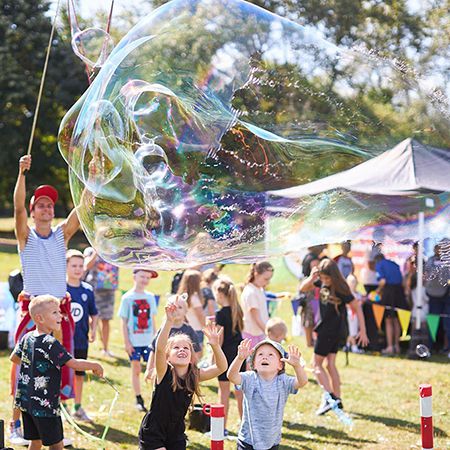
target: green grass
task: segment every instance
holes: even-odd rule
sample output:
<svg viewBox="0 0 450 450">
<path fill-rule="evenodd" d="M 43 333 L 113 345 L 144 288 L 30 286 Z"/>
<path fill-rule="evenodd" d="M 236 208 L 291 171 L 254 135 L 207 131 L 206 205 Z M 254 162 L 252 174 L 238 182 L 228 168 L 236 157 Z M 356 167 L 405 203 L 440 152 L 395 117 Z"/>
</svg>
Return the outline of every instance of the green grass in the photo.
<svg viewBox="0 0 450 450">
<path fill-rule="evenodd" d="M 435 449 L 450 448 L 450 390 L 449 363 L 446 357 L 434 357 L 429 361 L 413 361 L 402 358 L 385 358 L 375 355 L 350 355 L 350 364 L 346 367 L 344 354 L 339 352 L 337 361 L 341 376 L 345 410 L 353 416 L 354 426 L 351 430 L 343 426 L 332 413 L 319 418 L 313 414 L 320 401 L 321 391 L 310 374 L 310 383 L 295 396 L 291 396 L 287 404 L 284 419 L 282 449 L 387 449 L 391 450 L 410 449 L 420 449 L 420 422 L 418 388 L 419 383 L 432 383 L 433 389 L 435 440 Z M 116 360 L 101 360 L 98 343 L 94 343 L 90 350 L 90 357 L 102 361 L 107 375 L 119 389 L 120 395 L 114 411 L 110 430 L 107 437 L 107 449 L 137 449 L 137 435 L 142 414 L 134 409 L 133 394 L 130 382 L 130 371 L 124 349 L 118 320 L 114 319 L 111 339 L 113 352 L 118 356 Z M 86 384 L 84 395 L 84 408 L 95 417 L 96 425 L 82 427 L 87 431 L 97 435 L 101 433 L 114 393 L 110 387 L 95 378 L 90 378 Z M 11 401 L 6 388 L 9 378 L 8 352 L 2 351 L 0 355 L 0 407 L 2 419 L 9 420 Z M 295 279 L 286 273 L 282 261 L 276 261 L 276 272 L 271 288 L 275 290 L 295 290 Z M 0 279 L 5 280 L 9 271 L 19 265 L 17 254 L 0 254 Z M 65 433 L 72 438 L 76 449 L 99 449 L 98 445 L 75 433 L 69 426 L 65 426 Z M 172 273 L 161 273 L 159 278 L 152 281 L 151 290 L 163 296 L 169 289 Z M 209 439 L 199 433 L 188 431 L 191 449 L 209 449 Z M 248 268 L 242 265 L 226 266 L 225 271 L 237 282 L 243 281 Z M 206 402 L 217 402 L 217 382 L 211 381 L 202 385 Z M 239 422 L 235 402 L 232 398 L 228 429 L 237 431 Z M 131 284 L 131 269 L 122 269 L 120 276 L 120 289 L 128 289 Z M 290 326 L 291 309 L 289 303 L 281 304 L 278 312 Z M 310 361 L 312 354 L 311 349 L 306 349 L 303 338 L 296 338 L 292 341 L 301 346 L 306 361 Z M 148 403 L 151 395 L 150 387 L 145 384 L 143 392 Z M 235 443 L 227 441 L 224 449 L 235 449 Z"/>
</svg>

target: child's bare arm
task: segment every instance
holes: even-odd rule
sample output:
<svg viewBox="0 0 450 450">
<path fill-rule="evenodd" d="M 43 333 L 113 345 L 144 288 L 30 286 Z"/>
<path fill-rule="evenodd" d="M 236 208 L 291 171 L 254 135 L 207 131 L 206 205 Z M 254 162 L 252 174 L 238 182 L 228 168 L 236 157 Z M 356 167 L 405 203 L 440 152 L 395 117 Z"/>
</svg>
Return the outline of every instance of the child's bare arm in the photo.
<svg viewBox="0 0 450 450">
<path fill-rule="evenodd" d="M 300 284 L 299 288 L 300 292 L 306 292 L 310 291 L 314 288 L 314 284 L 319 278 L 319 270 L 317 267 L 313 267 L 315 268 L 312 268 L 310 276 L 302 281 Z"/>
<path fill-rule="evenodd" d="M 298 389 L 304 386 L 308 383 L 308 378 L 306 373 L 301 362 L 301 355 L 300 351 L 297 346 L 291 345 L 288 348 L 288 358 L 282 358 L 282 361 L 292 366 L 295 372 L 296 381 L 294 385 L 294 389 Z"/>
<path fill-rule="evenodd" d="M 20 365 L 21 363 L 21 359 L 16 353 L 12 353 L 10 357 L 10 361 L 15 364 Z"/>
<path fill-rule="evenodd" d="M 103 367 L 98 363 L 92 361 L 72 358 L 65 364 L 70 368 L 79 371 L 86 371 L 84 370 L 92 371 L 96 375 L 103 378 Z"/>
<path fill-rule="evenodd" d="M 240 374 L 240 370 L 242 365 L 246 358 L 250 356 L 252 352 L 251 347 L 251 343 L 249 339 L 244 339 L 240 344 L 238 348 L 238 353 L 236 357 L 231 364 L 229 368 L 227 373 L 227 377 L 232 383 L 236 385 L 240 385 L 242 381 L 242 378 Z"/>
<path fill-rule="evenodd" d="M 203 330 L 213 351 L 215 363 L 209 367 L 204 369 L 200 369 L 200 381 L 205 381 L 214 378 L 218 376 L 226 371 L 228 367 L 228 363 L 220 345 L 220 337 L 223 331 L 217 327 L 213 323 L 209 323 Z"/>
</svg>

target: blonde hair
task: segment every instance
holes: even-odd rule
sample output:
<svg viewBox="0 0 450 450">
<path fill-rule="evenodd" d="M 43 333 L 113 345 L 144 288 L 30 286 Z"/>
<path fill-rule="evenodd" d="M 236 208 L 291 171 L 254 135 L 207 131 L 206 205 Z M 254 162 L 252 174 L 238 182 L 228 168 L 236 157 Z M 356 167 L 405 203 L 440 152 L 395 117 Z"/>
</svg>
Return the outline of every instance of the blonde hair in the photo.
<svg viewBox="0 0 450 450">
<path fill-rule="evenodd" d="M 177 293 L 177 294 L 181 294 L 185 293 L 188 295 L 187 302 L 189 308 L 191 305 L 191 298 L 194 294 L 198 295 L 201 303 L 203 306 L 204 302 L 203 296 L 201 290 L 201 273 L 196 270 L 188 269 L 183 273 Z"/>
<path fill-rule="evenodd" d="M 272 333 L 282 333 L 286 336 L 288 332 L 288 329 L 286 323 L 280 318 L 275 317 L 269 319 L 266 324 L 265 330 L 265 334 L 268 336 Z"/>
<path fill-rule="evenodd" d="M 69 249 L 66 253 L 66 263 L 73 257 L 78 257 L 84 260 L 85 256 L 84 255 L 81 251 L 74 249 Z"/>
<path fill-rule="evenodd" d="M 207 287 L 212 283 L 216 281 L 219 278 L 214 268 L 205 270 L 202 274 L 202 287 Z"/>
<path fill-rule="evenodd" d="M 243 312 L 240 304 L 238 300 L 237 292 L 232 280 L 229 277 L 221 276 L 214 282 L 213 289 L 220 293 L 226 297 L 229 303 L 231 311 L 232 325 L 232 335 L 237 334 L 243 330 Z"/>
<path fill-rule="evenodd" d="M 170 352 L 176 341 L 182 340 L 187 342 L 190 348 L 191 354 L 191 360 L 189 363 L 187 372 L 183 378 L 179 376 L 173 366 L 169 365 L 169 367 L 172 373 L 172 389 L 174 393 L 178 389 L 185 389 L 190 394 L 194 394 L 198 397 L 201 398 L 200 385 L 200 372 L 192 358 L 195 354 L 192 341 L 188 335 L 181 333 L 177 333 L 168 338 L 166 349 L 166 359 L 168 359 Z M 181 383 L 183 379 L 185 383 Z"/>
<path fill-rule="evenodd" d="M 255 279 L 255 275 L 258 274 L 260 275 L 267 271 L 269 271 L 273 272 L 274 270 L 273 266 L 267 261 L 260 261 L 262 262 L 254 263 L 252 264 L 246 281 L 248 285 L 248 283 L 252 283 Z"/>
<path fill-rule="evenodd" d="M 29 305 L 29 312 L 32 319 L 35 320 L 37 314 L 41 314 L 48 306 L 52 304 L 60 306 L 60 301 L 56 297 L 49 295 L 41 295 L 33 298 Z"/>
</svg>

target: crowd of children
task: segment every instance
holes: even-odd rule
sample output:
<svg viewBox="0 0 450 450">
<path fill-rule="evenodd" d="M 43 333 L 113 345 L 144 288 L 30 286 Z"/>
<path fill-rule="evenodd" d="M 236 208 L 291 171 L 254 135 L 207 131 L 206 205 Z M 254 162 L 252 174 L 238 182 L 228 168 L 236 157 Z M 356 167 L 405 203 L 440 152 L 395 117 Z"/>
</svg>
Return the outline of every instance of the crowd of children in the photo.
<svg viewBox="0 0 450 450">
<path fill-rule="evenodd" d="M 159 331 L 156 325 L 157 304 L 155 295 L 147 290 L 149 282 L 159 274 L 151 269 L 141 268 L 133 270 L 133 287 L 122 295 L 118 313 L 121 320 L 124 347 L 129 359 L 136 408 L 145 413 L 139 432 L 139 449 L 186 449 L 185 418 L 194 396 L 201 396 L 200 383 L 213 378 L 218 378 L 218 401 L 225 408 L 224 435 L 229 436 L 227 428 L 230 396 L 233 385 L 241 423 L 237 438 L 237 448 L 241 450 L 260 449 L 277 449 L 280 443 L 284 408 L 290 394 L 294 394 L 308 381 L 299 349 L 293 346 L 282 348 L 289 332 L 285 322 L 277 317 L 269 318 L 265 289 L 273 276 L 274 268 L 268 261 L 252 264 L 245 284 L 240 290 L 230 278 L 220 273 L 218 269 L 184 271 L 178 281 L 177 292 L 170 297 L 165 308 L 165 317 Z M 36 326 L 35 330 L 25 333 L 19 341 L 11 357 L 12 362 L 20 365 L 14 405 L 22 411 L 25 438 L 31 441 L 29 448 L 36 449 L 48 444 L 51 449 L 63 448 L 63 434 L 59 408 L 61 368 L 65 366 L 75 370 L 73 418 L 82 421 L 92 421 L 82 405 L 83 380 L 87 369 L 102 377 L 103 371 L 101 365 L 87 360 L 89 344 L 95 340 L 99 318 L 93 287 L 84 281 L 87 271 L 85 256 L 77 250 L 69 250 L 66 255 L 67 290 L 71 298 L 71 312 L 75 325 L 73 355 L 56 340 L 62 319 L 58 300 L 48 295 L 34 297 L 29 304 L 29 313 Z M 303 295 L 302 320 L 306 333 L 306 344 L 314 347 L 313 372 L 324 392 L 323 399 L 316 413 L 322 416 L 334 407 L 343 408 L 340 377 L 336 364 L 336 355 L 347 335 L 355 352 L 369 343 L 348 246 L 343 246 L 344 253 L 337 260 L 310 254 L 305 277 L 298 287 Z M 141 389 L 141 362 L 147 363 L 143 380 L 153 385 L 153 396 L 149 406 Z M 204 340 L 211 349 L 213 358 L 206 364 L 199 364 L 204 353 Z M 292 367 L 295 376 L 285 374 L 286 364 Z M 387 274 L 383 288 L 393 280 Z M 377 267 L 383 277 L 383 265 Z M 384 260 L 376 254 L 378 261 Z"/>
</svg>

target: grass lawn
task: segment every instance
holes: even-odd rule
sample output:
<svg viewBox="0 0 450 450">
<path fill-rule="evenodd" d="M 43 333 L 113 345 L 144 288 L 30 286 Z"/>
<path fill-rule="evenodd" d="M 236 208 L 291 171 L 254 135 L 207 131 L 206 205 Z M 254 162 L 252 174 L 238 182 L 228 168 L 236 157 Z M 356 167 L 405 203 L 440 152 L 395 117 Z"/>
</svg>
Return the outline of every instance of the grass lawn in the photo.
<svg viewBox="0 0 450 450">
<path fill-rule="evenodd" d="M 433 356 L 430 361 L 412 361 L 402 358 L 387 358 L 376 355 L 350 355 L 350 364 L 346 367 L 344 353 L 338 353 L 338 365 L 341 375 L 345 410 L 353 417 L 354 427 L 350 429 L 341 424 L 332 413 L 318 418 L 314 413 L 320 401 L 321 391 L 310 374 L 310 383 L 295 396 L 291 396 L 286 406 L 281 449 L 420 449 L 420 421 L 418 387 L 419 383 L 431 383 L 433 387 L 435 439 L 435 449 L 450 449 L 450 367 L 448 359 L 443 356 Z M 134 409 L 134 398 L 131 386 L 129 364 L 124 349 L 118 320 L 114 318 L 111 348 L 117 359 L 101 359 L 98 343 L 94 343 L 90 350 L 90 357 L 101 361 L 104 365 L 106 374 L 120 390 L 120 396 L 114 411 L 110 430 L 107 436 L 106 449 L 137 449 L 137 434 L 142 414 Z M 95 419 L 96 425 L 82 427 L 87 431 L 97 435 L 101 434 L 114 393 L 104 382 L 93 377 L 85 384 L 84 407 Z M 2 351 L 0 355 L 0 417 L 7 422 L 10 414 L 11 400 L 8 394 L 9 371 L 8 352 Z M 284 271 L 282 261 L 276 261 L 276 272 L 271 288 L 275 291 L 295 290 L 295 279 Z M 18 266 L 18 255 L 0 253 L 0 279 L 5 281 L 9 271 Z M 69 426 L 65 426 L 66 434 L 72 438 L 76 449 L 98 449 L 99 445 L 75 433 Z M 153 281 L 150 289 L 164 297 L 170 286 L 171 273 L 161 273 L 160 277 Z M 200 433 L 188 431 L 190 449 L 209 449 L 209 439 Z M 248 267 L 240 265 L 230 265 L 223 270 L 237 282 L 243 281 Z M 213 381 L 202 385 L 206 402 L 215 402 L 217 398 L 217 383 Z M 228 428 L 232 431 L 237 431 L 239 421 L 235 402 L 232 398 Z M 291 310 L 290 303 L 280 304 L 278 313 L 290 326 Z M 131 284 L 131 270 L 121 269 L 121 289 L 128 289 Z M 310 349 L 305 349 L 304 338 L 294 338 L 293 342 L 301 346 L 306 361 L 310 360 L 312 353 Z M 152 391 L 149 386 L 144 386 L 143 393 L 148 403 Z M 226 440 L 225 449 L 235 448 L 235 443 Z"/>
</svg>

